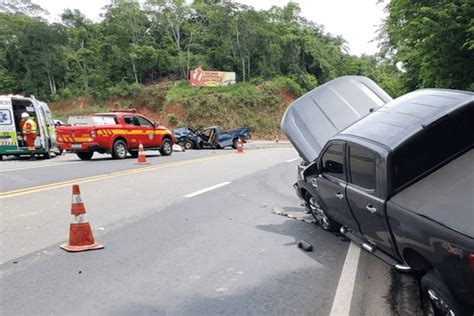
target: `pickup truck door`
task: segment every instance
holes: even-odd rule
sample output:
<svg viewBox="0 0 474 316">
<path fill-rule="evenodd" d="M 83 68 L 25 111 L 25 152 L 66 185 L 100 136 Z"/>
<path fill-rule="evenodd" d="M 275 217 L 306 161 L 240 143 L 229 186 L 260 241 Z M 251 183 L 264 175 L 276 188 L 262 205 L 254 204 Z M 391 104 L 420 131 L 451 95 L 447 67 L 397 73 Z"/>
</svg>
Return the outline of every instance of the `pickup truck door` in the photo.
<svg viewBox="0 0 474 316">
<path fill-rule="evenodd" d="M 329 144 L 323 153 L 319 162 L 319 168 L 321 171 L 317 178 L 317 189 L 321 198 L 320 202 L 330 217 L 339 223 L 357 230 L 358 225 L 349 207 L 345 196 L 347 183 L 346 180 L 346 169 L 344 161 L 345 151 L 345 143 L 341 141 L 334 141 Z"/>
<path fill-rule="evenodd" d="M 388 253 L 393 254 L 389 230 L 385 221 L 386 216 L 385 211 L 385 201 L 379 197 L 382 189 L 380 185 L 382 178 L 381 157 L 375 151 L 361 145 L 347 142 L 348 182 L 346 190 L 347 200 L 352 211 L 359 224 L 360 231 L 365 238 L 378 246 Z"/>
<path fill-rule="evenodd" d="M 161 138 L 160 140 L 161 135 L 159 135 L 155 134 L 155 127 L 153 123 L 147 119 L 141 116 L 136 116 L 136 118 L 139 124 L 141 132 L 142 132 L 141 136 L 142 142 L 145 147 L 159 147 L 161 144 Z"/>
</svg>

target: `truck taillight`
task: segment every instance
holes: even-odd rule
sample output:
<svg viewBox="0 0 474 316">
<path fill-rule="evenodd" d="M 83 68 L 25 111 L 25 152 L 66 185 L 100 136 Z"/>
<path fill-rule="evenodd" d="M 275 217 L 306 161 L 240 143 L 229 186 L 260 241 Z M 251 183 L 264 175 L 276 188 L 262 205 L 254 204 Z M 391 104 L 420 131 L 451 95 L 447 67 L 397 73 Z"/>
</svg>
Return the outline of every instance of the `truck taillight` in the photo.
<svg viewBox="0 0 474 316">
<path fill-rule="evenodd" d="M 470 253 L 469 256 L 469 261 L 470 267 L 473 271 L 474 269 L 474 253 Z"/>
<path fill-rule="evenodd" d="M 93 130 L 91 132 L 91 138 L 95 138 L 96 136 L 96 132 L 97 131 Z"/>
</svg>

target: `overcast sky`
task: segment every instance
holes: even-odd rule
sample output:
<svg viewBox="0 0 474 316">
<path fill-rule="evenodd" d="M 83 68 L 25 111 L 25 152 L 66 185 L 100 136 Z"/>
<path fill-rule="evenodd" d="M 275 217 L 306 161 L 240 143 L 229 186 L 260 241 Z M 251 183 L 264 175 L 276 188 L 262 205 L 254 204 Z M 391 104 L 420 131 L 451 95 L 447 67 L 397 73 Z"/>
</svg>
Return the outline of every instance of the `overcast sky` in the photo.
<svg viewBox="0 0 474 316">
<path fill-rule="evenodd" d="M 367 54 L 373 54 L 378 51 L 376 42 L 371 42 L 376 36 L 377 28 L 384 16 L 383 8 L 385 4 L 377 4 L 378 0 L 295 0 L 301 6 L 301 15 L 314 22 L 324 26 L 326 32 L 336 35 L 341 35 L 348 42 L 351 53 L 356 55 Z M 56 16 L 62 13 L 65 8 L 78 9 L 90 19 L 96 21 L 100 20 L 101 9 L 106 5 L 110 3 L 110 0 L 33 0 L 33 2 L 38 4 L 50 12 L 51 16 Z M 252 6 L 257 9 L 268 9 L 273 5 L 282 6 L 286 5 L 289 0 L 238 0 L 238 2 Z"/>
</svg>

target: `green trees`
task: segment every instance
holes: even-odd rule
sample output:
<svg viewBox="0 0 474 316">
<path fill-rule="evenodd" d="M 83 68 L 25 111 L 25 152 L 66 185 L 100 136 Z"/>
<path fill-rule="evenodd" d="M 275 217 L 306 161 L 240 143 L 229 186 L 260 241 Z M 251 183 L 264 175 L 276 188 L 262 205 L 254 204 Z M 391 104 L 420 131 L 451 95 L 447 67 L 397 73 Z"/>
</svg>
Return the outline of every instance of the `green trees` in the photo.
<svg viewBox="0 0 474 316">
<path fill-rule="evenodd" d="M 2 80 L 6 82 L 13 91 L 23 91 L 36 92 L 41 96 L 53 95 L 57 92 L 58 84 L 62 83 L 64 74 L 64 59 L 62 55 L 62 48 L 66 39 L 61 25 L 55 24 L 49 25 L 41 20 L 29 18 L 23 15 L 15 15 L 0 13 L 0 24 L 2 27 L 0 38 L 0 53 Z"/>
<path fill-rule="evenodd" d="M 285 7 L 273 7 L 266 11 L 257 11 L 250 7 L 228 0 L 195 0 L 191 3 L 183 0 L 149 0 L 145 1 L 115 0 L 106 8 L 101 22 L 91 22 L 78 11 L 65 10 L 59 23 L 48 23 L 40 18 L 45 12 L 30 1 L 7 0 L 0 5 L 0 93 L 34 94 L 44 99 L 57 99 L 77 95 L 92 94 L 103 98 L 113 95 L 127 95 L 133 93 L 142 86 L 164 77 L 185 79 L 191 68 L 201 65 L 206 69 L 236 71 L 238 81 L 258 81 L 287 76 L 305 92 L 340 75 L 365 75 L 372 78 L 394 96 L 415 88 L 428 86 L 465 89 L 473 89 L 473 5 L 467 0 L 414 0 L 393 0 L 387 5 L 388 16 L 381 33 L 384 56 L 353 56 L 347 53 L 345 39 L 327 34 L 322 27 L 301 17 L 299 5 L 290 1 Z M 401 73 L 393 64 L 401 60 L 407 73 Z"/>
<path fill-rule="evenodd" d="M 385 22 L 383 30 L 384 40 L 383 47 L 386 53 L 393 56 L 393 60 L 403 62 L 406 73 L 402 75 L 407 91 L 422 87 L 437 87 L 474 90 L 474 3 L 469 0 L 392 0 L 387 6 L 388 17 Z"/>
</svg>

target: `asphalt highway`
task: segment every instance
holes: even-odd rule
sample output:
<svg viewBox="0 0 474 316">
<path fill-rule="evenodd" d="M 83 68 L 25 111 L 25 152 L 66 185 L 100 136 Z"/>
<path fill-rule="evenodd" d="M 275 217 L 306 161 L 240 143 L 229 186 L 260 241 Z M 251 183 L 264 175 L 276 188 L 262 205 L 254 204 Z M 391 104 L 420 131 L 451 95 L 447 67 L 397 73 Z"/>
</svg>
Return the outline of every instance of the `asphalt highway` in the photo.
<svg viewBox="0 0 474 316">
<path fill-rule="evenodd" d="M 168 158 L 152 152 L 147 154 L 149 165 L 139 167 L 132 158 L 120 161 L 97 155 L 92 161 L 80 161 L 72 154 L 48 160 L 8 160 L 0 163 L 1 208 L 0 219 L 0 258 L 1 264 L 0 295 L 0 311 L 5 315 L 53 314 L 188 315 L 337 315 L 416 315 L 416 285 L 410 277 L 396 273 L 383 263 L 369 256 L 336 234 L 326 232 L 311 223 L 292 187 L 299 158 L 293 148 L 282 144 L 236 154 L 233 150 L 176 152 Z M 68 253 L 58 248 L 68 237 L 71 202 L 71 186 L 74 182 L 79 184 L 96 240 L 105 245 L 105 249 L 79 253 Z M 313 244 L 313 252 L 305 252 L 296 246 L 301 239 Z M 279 210 L 292 214 L 294 218 L 277 215 Z"/>
</svg>

